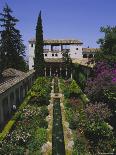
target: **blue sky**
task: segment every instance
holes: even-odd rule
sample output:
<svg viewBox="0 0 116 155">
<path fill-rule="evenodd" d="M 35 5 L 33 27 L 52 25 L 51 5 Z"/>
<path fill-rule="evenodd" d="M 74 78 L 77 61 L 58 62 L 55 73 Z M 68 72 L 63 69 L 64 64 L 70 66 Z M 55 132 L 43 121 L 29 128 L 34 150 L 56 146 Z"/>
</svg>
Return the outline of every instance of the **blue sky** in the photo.
<svg viewBox="0 0 116 155">
<path fill-rule="evenodd" d="M 116 25 L 116 0 L 0 0 L 0 13 L 6 1 L 12 9 L 13 11 L 13 15 L 19 19 L 20 21 L 17 26 L 20 30 L 23 37 L 24 42 L 27 47 L 28 45 L 28 40 L 33 37 L 35 36 L 35 29 L 39 12 L 41 9 L 42 11 L 43 26 L 44 34 L 44 38 L 57 39 L 77 39 L 81 40 L 84 44 L 83 46 L 88 47 L 86 46 L 93 47 L 98 47 L 97 43 L 96 42 L 99 38 L 103 36 L 103 34 L 99 32 L 101 26 L 105 26 L 108 25 L 112 26 Z"/>
</svg>

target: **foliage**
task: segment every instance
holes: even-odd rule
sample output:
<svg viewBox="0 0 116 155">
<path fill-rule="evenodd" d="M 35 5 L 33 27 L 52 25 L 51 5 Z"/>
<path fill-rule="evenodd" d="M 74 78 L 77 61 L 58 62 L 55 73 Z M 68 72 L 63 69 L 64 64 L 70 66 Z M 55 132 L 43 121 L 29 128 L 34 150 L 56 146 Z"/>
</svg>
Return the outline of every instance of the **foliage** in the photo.
<svg viewBox="0 0 116 155">
<path fill-rule="evenodd" d="M 28 100 L 29 102 L 30 96 L 26 96 L 25 100 L 23 102 L 19 108 L 19 109 L 12 118 L 6 125 L 3 130 L 1 134 L 0 132 L 0 141 L 2 141 L 10 131 L 13 127 L 17 119 L 18 118 L 19 118 L 22 110 L 27 104 Z"/>
<path fill-rule="evenodd" d="M 69 89 L 70 83 L 68 83 L 62 80 L 60 80 L 60 87 L 62 90 L 64 94 L 65 98 L 68 98 L 70 94 Z"/>
<path fill-rule="evenodd" d="M 16 121 L 10 132 L 4 137 L 4 140 L 0 141 L 0 154 L 2 155 L 6 154 L 6 155 L 10 153 L 11 154 L 21 154 L 21 155 L 26 153 L 29 152 L 29 154 L 41 154 L 41 146 L 46 142 L 47 138 L 47 132 L 46 128 L 48 127 L 48 124 L 45 119 L 48 114 L 48 111 L 47 106 L 45 106 L 39 107 L 38 104 L 30 104 L 31 92 L 31 90 L 28 94 L 27 98 L 23 104 L 18 112 L 17 116 L 16 116 L 13 118 L 17 120 Z M 43 78 L 40 78 L 40 82 L 38 78 L 37 81 L 38 83 L 43 83 L 43 81 L 48 80 Z"/>
<path fill-rule="evenodd" d="M 16 24 L 19 20 L 12 16 L 12 11 L 7 4 L 6 4 L 4 8 L 3 9 L 3 13 L 0 14 L 1 16 L 0 20 L 1 24 L 0 24 L 3 29 L 4 30 L 0 31 L 1 36 L 0 43 L 0 59 L 2 60 L 1 65 L 2 69 L 9 68 L 13 68 L 21 70 L 25 70 L 26 68 L 26 63 L 24 59 L 25 53 L 25 47 L 22 40 L 22 35 L 21 37 L 20 32 L 17 28 L 16 30 Z"/>
<path fill-rule="evenodd" d="M 33 96 L 44 97 L 48 95 L 50 92 L 51 90 L 50 81 L 51 83 L 50 79 L 48 79 L 44 77 L 41 77 L 37 78 L 37 79 L 33 85 L 31 91 L 32 89 L 31 94 Z"/>
<path fill-rule="evenodd" d="M 70 75 L 72 71 L 73 66 L 72 61 L 71 57 L 70 59 L 69 50 L 67 49 L 65 50 L 63 50 L 62 53 L 62 58 L 64 62 L 64 65 L 67 70 L 68 74 L 66 78 L 68 78 L 66 79 L 70 78 Z"/>
<path fill-rule="evenodd" d="M 102 139 L 107 137 L 107 138 L 111 136 L 112 134 L 112 132 L 109 126 L 104 122 L 93 122 L 89 124 L 89 121 L 88 123 L 85 130 L 86 134 L 89 135 L 89 139 L 91 136 L 92 140 L 93 138 L 95 142 L 97 138 L 97 141 L 102 138 Z"/>
<path fill-rule="evenodd" d="M 96 59 L 97 61 L 102 60 L 104 60 L 108 62 L 106 63 L 111 63 L 112 61 L 112 63 L 116 61 L 116 26 L 112 27 L 108 26 L 106 27 L 101 27 L 101 32 L 104 33 L 104 38 L 100 38 L 98 41 L 98 44 L 100 44 L 100 46 L 102 53 L 100 53 L 96 55 Z"/>
<path fill-rule="evenodd" d="M 58 80 L 56 77 L 54 80 L 54 93 L 59 93 Z"/>
<path fill-rule="evenodd" d="M 49 96 L 51 89 L 50 83 L 51 83 L 50 79 L 48 79 L 44 77 L 40 77 L 38 78 L 37 79 L 33 85 L 30 93 L 31 97 L 30 104 L 34 104 L 43 105 L 47 104 L 45 105 L 49 104 L 50 94 Z"/>
<path fill-rule="evenodd" d="M 116 69 L 107 65 L 109 64 L 102 62 L 98 62 L 96 65 L 94 72 L 94 77 L 89 78 L 86 85 L 85 92 L 92 101 L 102 101 L 104 102 L 106 98 L 106 96 L 105 95 L 108 90 L 112 91 L 110 92 L 114 91 L 115 87 L 116 87 L 115 85 L 115 81 L 112 79 L 115 79 L 116 77 L 115 78 L 116 75 L 114 71 Z"/>
<path fill-rule="evenodd" d="M 77 99 L 73 97 L 74 98 L 69 99 L 69 97 L 65 96 L 65 106 L 66 118 L 69 123 L 69 127 L 75 132 L 77 131 L 77 135 L 74 135 L 74 154 L 79 154 L 77 153 L 86 154 L 90 154 L 87 152 L 92 152 L 90 153 L 94 154 L 101 152 L 103 153 L 106 152 L 113 152 L 113 148 L 115 151 L 116 143 L 116 138 L 114 137 L 113 128 L 112 126 L 111 126 L 107 123 L 106 122 L 112 115 L 108 105 L 103 102 L 96 102 L 89 103 L 89 99 L 85 101 L 87 102 L 83 102 L 82 96 L 84 96 L 80 88 L 80 93 L 79 98 L 78 96 L 80 102 L 77 102 Z M 103 71 L 107 66 L 102 65 L 98 64 L 101 66 L 95 69 L 98 72 L 94 72 L 99 74 L 103 73 Z M 113 76 L 110 75 L 108 79 L 106 80 L 115 81 L 114 73 L 115 71 L 111 68 L 107 67 L 110 69 Z M 61 84 L 61 85 L 63 89 L 62 89 L 65 93 L 65 89 L 70 88 L 70 84 L 68 84 L 68 86 L 64 84 Z M 82 135 L 80 136 L 79 137 L 79 132 Z M 87 99 L 86 94 L 84 98 L 86 98 Z M 71 87 L 75 89 L 76 87 Z M 94 75 L 97 76 L 97 75 L 98 74 Z M 62 83 L 64 82 L 62 81 L 61 81 Z M 92 85 L 91 88 L 92 90 Z M 77 105 L 78 103 L 78 107 Z"/>
<path fill-rule="evenodd" d="M 107 105 L 103 103 L 98 103 L 96 102 L 95 104 L 91 103 L 87 104 L 85 110 L 84 108 L 84 112 L 88 120 L 92 122 L 95 121 L 104 121 L 108 119 L 111 115 L 111 112 Z"/>
<path fill-rule="evenodd" d="M 46 129 L 41 128 L 37 128 L 37 130 L 33 132 L 33 136 L 32 134 L 33 137 L 32 137 L 30 142 L 28 146 L 29 150 L 30 150 L 30 154 L 38 154 L 38 151 L 40 155 L 40 151 L 41 152 L 39 148 L 41 148 L 42 144 L 44 144 L 46 142 L 47 138 L 47 134 Z"/>
<path fill-rule="evenodd" d="M 46 133 L 45 135 L 46 130 L 44 128 L 45 127 L 46 128 L 46 125 L 44 126 L 44 125 L 46 113 L 44 115 L 42 109 L 36 106 L 32 106 L 28 105 L 28 106 L 24 108 L 18 120 L 15 125 L 15 127 L 13 131 L 9 133 L 4 141 L 2 141 L 1 146 L 2 144 L 1 151 L 5 151 L 9 148 L 9 143 L 11 147 L 12 148 L 8 151 L 12 153 L 13 150 L 12 149 L 14 145 L 16 150 L 17 147 L 21 147 L 24 151 L 27 147 L 30 151 L 35 151 L 40 149 L 42 145 L 45 141 Z M 45 137 L 42 137 L 42 135 L 44 130 L 44 133 Z M 42 128 L 41 130 L 42 132 L 39 133 L 41 126 Z M 7 143 L 7 146 L 4 145 Z M 41 134 L 40 136 L 37 134 Z M 40 138 L 40 139 L 37 138 L 41 137 Z M 1 155 L 1 152 L 0 153 Z M 43 129 L 43 131 L 42 130 Z"/>
<path fill-rule="evenodd" d="M 0 132 L 0 141 L 4 139 L 4 137 L 8 134 L 15 122 L 15 120 L 10 120 L 7 124 L 2 132 L 1 134 Z"/>
<path fill-rule="evenodd" d="M 42 22 L 41 15 L 41 11 L 40 11 L 37 23 L 36 30 L 36 38 L 35 51 L 34 66 L 35 72 L 36 70 L 36 75 L 39 76 L 44 76 L 44 64 L 45 66 L 44 62 L 45 64 L 44 60 L 43 49 L 43 37 Z"/>
<path fill-rule="evenodd" d="M 104 38 L 99 39 L 98 43 L 99 43 L 102 50 L 105 54 L 109 54 L 107 53 L 114 55 L 116 55 L 116 26 L 112 27 L 109 26 L 105 27 L 101 27 L 101 32 L 104 33 L 105 33 L 105 34 Z"/>
<path fill-rule="evenodd" d="M 85 74 L 80 72 L 78 77 L 79 81 L 79 86 L 83 89 L 85 86 L 86 78 Z"/>
<path fill-rule="evenodd" d="M 72 80 L 72 81 L 69 88 L 70 96 L 71 97 L 78 97 L 80 94 L 80 89 L 77 84 L 75 80 Z"/>
<path fill-rule="evenodd" d="M 79 136 L 79 133 L 75 133 L 74 136 L 74 147 L 73 154 L 76 155 L 78 154 L 89 155 L 88 148 L 88 146 L 87 146 L 85 138 L 83 136 Z"/>
<path fill-rule="evenodd" d="M 87 70 L 89 69 L 85 70 L 82 68 L 84 67 L 78 64 L 74 64 L 73 67 L 73 77 L 74 79 L 78 84 L 81 89 L 84 90 L 86 82 L 87 77 L 88 75 L 88 71 Z"/>
<path fill-rule="evenodd" d="M 72 63 L 72 61 L 69 54 L 69 50 L 67 49 L 68 50 L 63 50 L 62 53 L 63 59 L 65 63 L 66 68 L 67 67 L 71 67 Z"/>
</svg>

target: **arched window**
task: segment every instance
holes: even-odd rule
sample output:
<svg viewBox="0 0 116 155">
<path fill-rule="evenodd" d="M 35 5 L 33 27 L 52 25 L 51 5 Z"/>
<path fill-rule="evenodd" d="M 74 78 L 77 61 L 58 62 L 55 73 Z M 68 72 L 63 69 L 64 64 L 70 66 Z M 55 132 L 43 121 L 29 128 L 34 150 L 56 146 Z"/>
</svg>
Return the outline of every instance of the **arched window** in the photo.
<svg viewBox="0 0 116 155">
<path fill-rule="evenodd" d="M 87 58 L 87 54 L 83 54 L 83 58 Z"/>
<path fill-rule="evenodd" d="M 93 54 L 89 54 L 88 58 L 93 58 Z"/>
</svg>

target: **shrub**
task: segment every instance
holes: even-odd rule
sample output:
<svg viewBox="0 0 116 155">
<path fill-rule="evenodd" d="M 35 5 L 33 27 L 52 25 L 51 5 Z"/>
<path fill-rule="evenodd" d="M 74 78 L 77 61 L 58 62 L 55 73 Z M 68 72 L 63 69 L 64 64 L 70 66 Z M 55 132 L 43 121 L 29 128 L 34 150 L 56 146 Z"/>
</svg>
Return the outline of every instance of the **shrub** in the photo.
<svg viewBox="0 0 116 155">
<path fill-rule="evenodd" d="M 32 136 L 28 144 L 27 148 L 29 148 L 30 154 L 36 154 L 37 150 L 40 154 L 40 149 L 42 145 L 46 142 L 47 138 L 47 134 L 46 129 L 41 128 L 37 128 L 35 132 L 35 129 L 32 134 Z"/>
<path fill-rule="evenodd" d="M 31 91 L 31 96 L 34 97 L 45 97 L 49 96 L 50 90 L 51 92 L 51 88 L 50 81 L 51 83 L 50 79 L 44 77 L 41 77 L 37 78 L 37 79 L 33 85 Z"/>
<path fill-rule="evenodd" d="M 46 96 L 47 97 L 40 97 L 36 96 L 38 97 L 31 97 L 30 101 L 28 102 L 31 104 L 38 104 L 36 105 L 41 106 L 48 105 L 49 104 L 49 100 L 50 98 Z"/>
<path fill-rule="evenodd" d="M 80 89 L 77 84 L 75 80 L 73 80 L 70 85 L 69 87 L 70 97 L 78 97 L 79 96 L 81 92 Z"/>
<path fill-rule="evenodd" d="M 115 80 L 114 80 L 116 76 L 115 71 L 115 64 L 113 69 L 113 66 L 112 68 L 107 64 L 103 62 L 100 62 L 96 64 L 94 71 L 94 76 L 89 78 L 86 84 L 85 92 L 92 101 L 107 101 L 107 99 L 105 95 L 107 91 L 114 92 L 113 88 L 115 84 Z"/>
<path fill-rule="evenodd" d="M 90 123 L 91 122 L 87 122 L 85 130 L 86 135 L 90 137 L 89 138 L 93 140 L 95 144 L 95 141 L 99 141 L 99 139 L 108 138 L 110 138 L 112 135 L 113 134 L 111 129 L 109 127 L 105 122 L 96 122 L 98 123 L 94 122 Z"/>
<path fill-rule="evenodd" d="M 86 116 L 89 121 L 96 121 L 94 122 L 99 121 L 103 121 L 107 119 L 111 116 L 111 112 L 107 105 L 103 103 L 99 103 L 101 102 L 97 103 L 97 101 L 95 104 L 91 103 L 87 104 L 85 110 L 84 111 Z"/>
<path fill-rule="evenodd" d="M 89 155 L 88 151 L 87 150 L 87 146 L 85 138 L 82 136 L 78 137 L 80 136 L 76 133 L 74 135 L 74 146 L 73 150 L 74 148 L 73 153 L 75 155 L 80 154 L 87 155 L 85 154 Z"/>
<path fill-rule="evenodd" d="M 77 84 L 75 80 L 74 79 L 71 83 L 69 89 L 71 94 L 72 93 L 76 94 L 80 93 L 80 89 Z"/>
</svg>

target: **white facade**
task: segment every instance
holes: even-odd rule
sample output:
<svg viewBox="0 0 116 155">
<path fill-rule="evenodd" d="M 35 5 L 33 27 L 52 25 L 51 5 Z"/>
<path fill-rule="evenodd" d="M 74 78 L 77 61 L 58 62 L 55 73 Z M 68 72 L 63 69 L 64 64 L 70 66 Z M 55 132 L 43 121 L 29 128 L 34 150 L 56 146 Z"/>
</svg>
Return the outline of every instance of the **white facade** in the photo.
<svg viewBox="0 0 116 155">
<path fill-rule="evenodd" d="M 95 53 L 93 49 L 93 51 L 87 50 L 90 48 L 86 48 L 88 49 L 82 47 L 83 42 L 82 44 L 80 41 L 76 40 L 44 40 L 45 45 L 44 46 L 44 58 L 47 59 L 52 59 L 50 58 L 57 59 L 62 58 L 62 51 L 67 49 L 69 50 L 69 54 L 71 59 L 82 59 L 84 54 L 88 53 L 87 54 L 87 58 L 91 52 L 94 56 L 94 52 Z M 34 63 L 34 56 L 35 42 L 36 41 L 33 40 L 29 41 L 29 70 L 33 69 Z"/>
</svg>

